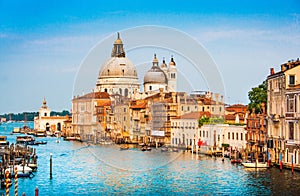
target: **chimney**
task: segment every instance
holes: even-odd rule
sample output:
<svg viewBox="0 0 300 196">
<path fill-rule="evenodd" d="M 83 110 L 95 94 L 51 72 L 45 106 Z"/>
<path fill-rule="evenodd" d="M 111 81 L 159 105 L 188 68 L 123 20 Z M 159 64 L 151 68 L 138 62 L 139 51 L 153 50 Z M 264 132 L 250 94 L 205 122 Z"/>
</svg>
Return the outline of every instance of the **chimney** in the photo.
<svg viewBox="0 0 300 196">
<path fill-rule="evenodd" d="M 275 74 L 274 69 L 275 68 L 270 68 L 270 75 L 271 75 Z"/>
<path fill-rule="evenodd" d="M 219 103 L 219 94 L 217 93 L 215 93 L 215 97 L 216 105 L 220 104 Z"/>
</svg>

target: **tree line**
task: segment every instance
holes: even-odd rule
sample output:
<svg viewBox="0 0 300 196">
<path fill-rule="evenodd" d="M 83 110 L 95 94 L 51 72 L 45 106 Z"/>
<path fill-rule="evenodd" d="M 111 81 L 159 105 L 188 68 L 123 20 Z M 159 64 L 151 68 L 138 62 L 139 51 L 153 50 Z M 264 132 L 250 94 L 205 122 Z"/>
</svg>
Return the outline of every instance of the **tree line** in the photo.
<svg viewBox="0 0 300 196">
<path fill-rule="evenodd" d="M 14 121 L 33 121 L 35 117 L 39 115 L 39 112 L 24 112 L 22 113 L 12 113 L 4 114 L 0 115 L 0 118 L 6 118 L 7 121 L 11 120 Z M 64 110 L 60 112 L 52 111 L 51 110 L 50 116 L 63 116 L 70 115 L 70 112 L 66 110 Z"/>
</svg>

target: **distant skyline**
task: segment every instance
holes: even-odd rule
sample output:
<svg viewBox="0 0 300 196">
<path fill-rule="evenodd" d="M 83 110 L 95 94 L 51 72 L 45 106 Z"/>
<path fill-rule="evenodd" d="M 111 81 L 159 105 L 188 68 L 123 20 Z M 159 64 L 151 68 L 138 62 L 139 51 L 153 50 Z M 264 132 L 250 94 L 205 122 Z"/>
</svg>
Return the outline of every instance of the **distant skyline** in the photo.
<svg viewBox="0 0 300 196">
<path fill-rule="evenodd" d="M 225 88 L 225 102 L 248 104 L 248 91 L 253 87 L 263 82 L 269 74 L 269 69 L 273 66 L 277 72 L 281 64 L 300 57 L 300 1 L 247 1 L 239 4 L 232 0 L 190 1 L 186 3 L 177 0 L 169 1 L 98 1 L 92 1 L 84 2 L 75 0 L 70 3 L 57 1 L 27 1 L 1 0 L 0 6 L 0 114 L 12 112 L 38 111 L 45 96 L 50 108 L 55 111 L 70 110 L 73 93 L 73 87 L 77 72 L 82 62 L 93 47 L 106 38 L 113 35 L 118 31 L 145 25 L 154 25 L 170 27 L 186 33 L 199 42 L 208 52 L 216 64 L 222 76 Z M 150 52 L 148 55 L 150 63 L 154 54 Z M 129 56 L 133 63 L 138 62 L 133 56 Z M 98 73 L 103 62 L 99 62 Z M 111 53 L 111 47 L 106 53 Z"/>
</svg>

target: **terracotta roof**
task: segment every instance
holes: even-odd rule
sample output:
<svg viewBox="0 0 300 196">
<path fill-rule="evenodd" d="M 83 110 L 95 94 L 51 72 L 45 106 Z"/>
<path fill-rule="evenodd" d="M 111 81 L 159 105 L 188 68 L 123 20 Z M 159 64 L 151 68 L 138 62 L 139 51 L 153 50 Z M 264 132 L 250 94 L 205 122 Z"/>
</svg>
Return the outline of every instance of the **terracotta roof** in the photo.
<svg viewBox="0 0 300 196">
<path fill-rule="evenodd" d="M 89 93 L 79 97 L 75 97 L 74 100 L 79 99 L 110 99 L 110 95 L 108 93 L 104 92 L 93 92 Z"/>
<path fill-rule="evenodd" d="M 107 100 L 97 100 L 96 103 L 97 103 L 96 107 L 109 106 L 111 106 L 111 100 L 109 99 Z"/>
<path fill-rule="evenodd" d="M 129 108 L 136 109 L 145 109 L 147 104 L 145 101 L 143 102 L 139 102 L 135 105 L 133 105 Z"/>
<path fill-rule="evenodd" d="M 225 119 L 226 121 L 231 120 L 235 121 L 236 117 L 236 114 L 227 114 L 226 116 L 225 114 Z M 242 121 L 244 120 L 244 116 L 242 114 L 238 114 L 239 116 L 239 120 Z"/>
</svg>

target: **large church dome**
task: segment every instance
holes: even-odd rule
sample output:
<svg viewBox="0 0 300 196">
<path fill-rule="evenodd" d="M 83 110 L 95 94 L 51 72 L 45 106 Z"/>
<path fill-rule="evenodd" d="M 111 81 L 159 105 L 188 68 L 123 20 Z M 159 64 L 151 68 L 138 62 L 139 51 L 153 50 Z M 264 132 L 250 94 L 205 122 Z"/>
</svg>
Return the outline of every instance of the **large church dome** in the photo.
<svg viewBox="0 0 300 196">
<path fill-rule="evenodd" d="M 136 69 L 134 65 L 128 58 L 124 57 L 111 57 L 110 59 L 106 61 L 102 67 L 102 68 L 99 73 L 99 79 L 102 78 L 116 77 L 121 78 L 123 77 L 128 78 L 136 78 L 137 80 L 137 73 Z"/>
<path fill-rule="evenodd" d="M 120 94 L 124 96 L 128 97 L 140 88 L 139 86 L 137 72 L 135 67 L 133 63 L 125 56 L 125 52 L 123 48 L 123 43 L 118 32 L 118 36 L 114 44 L 112 51 L 111 56 L 103 65 L 99 72 L 98 79 L 96 85 L 96 89 L 101 92 L 107 92 L 110 94 Z"/>
</svg>

